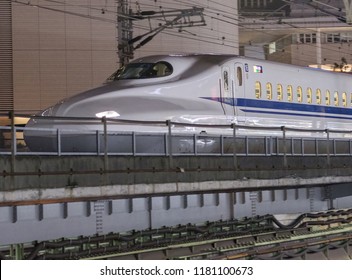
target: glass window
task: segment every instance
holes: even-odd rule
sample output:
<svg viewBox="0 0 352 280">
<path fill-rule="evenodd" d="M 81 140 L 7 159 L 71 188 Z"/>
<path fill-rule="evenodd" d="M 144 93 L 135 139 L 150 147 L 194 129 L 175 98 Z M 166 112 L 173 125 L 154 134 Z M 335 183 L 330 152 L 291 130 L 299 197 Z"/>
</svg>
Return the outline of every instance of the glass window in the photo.
<svg viewBox="0 0 352 280">
<path fill-rule="evenodd" d="M 272 99 L 272 85 L 271 83 L 267 83 L 266 86 L 267 99 L 270 100 Z"/>
<path fill-rule="evenodd" d="M 343 92 L 342 95 L 342 105 L 345 107 L 347 107 L 347 96 L 346 92 Z"/>
<path fill-rule="evenodd" d="M 237 77 L 238 85 L 241 86 L 242 86 L 242 80 L 243 82 L 242 75 L 242 69 L 241 67 L 237 67 Z"/>
<path fill-rule="evenodd" d="M 292 98 L 293 98 L 292 94 L 293 94 L 292 86 L 290 85 L 288 86 L 287 87 L 287 101 L 292 102 Z"/>
<path fill-rule="evenodd" d="M 283 89 L 281 84 L 278 84 L 277 87 L 277 99 L 281 101 L 283 97 Z"/>
<path fill-rule="evenodd" d="M 312 102 L 312 89 L 308 87 L 307 90 L 307 103 L 311 104 Z"/>
<path fill-rule="evenodd" d="M 138 79 L 155 78 L 167 76 L 171 75 L 173 71 L 173 68 L 171 64 L 165 61 L 160 61 L 156 63 L 131 63 L 126 65 L 122 67 L 113 74 L 109 79 L 111 80 L 134 79 Z"/>
<path fill-rule="evenodd" d="M 297 100 L 300 104 L 301 103 L 303 98 L 302 97 L 302 87 L 298 86 L 300 87 L 297 87 Z"/>
<path fill-rule="evenodd" d="M 257 99 L 260 99 L 261 97 L 261 83 L 258 81 L 256 81 L 255 84 L 255 95 Z"/>
<path fill-rule="evenodd" d="M 224 91 L 227 92 L 229 91 L 229 77 L 228 72 L 229 71 L 225 70 L 223 72 L 223 79 L 224 87 Z"/>
<path fill-rule="evenodd" d="M 334 104 L 335 106 L 339 106 L 339 96 L 337 91 L 335 91 L 334 94 Z"/>
<path fill-rule="evenodd" d="M 325 103 L 326 105 L 330 105 L 330 92 L 331 91 L 327 90 L 325 96 Z"/>
<path fill-rule="evenodd" d="M 317 104 L 321 104 L 321 91 L 322 90 L 318 89 L 316 91 L 316 102 Z"/>
</svg>

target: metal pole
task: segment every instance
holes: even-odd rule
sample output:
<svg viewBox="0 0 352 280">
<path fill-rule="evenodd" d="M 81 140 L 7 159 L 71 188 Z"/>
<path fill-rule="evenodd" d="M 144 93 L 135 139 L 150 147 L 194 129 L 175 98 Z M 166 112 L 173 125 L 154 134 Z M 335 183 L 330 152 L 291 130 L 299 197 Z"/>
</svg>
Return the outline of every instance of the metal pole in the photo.
<svg viewBox="0 0 352 280">
<path fill-rule="evenodd" d="M 171 120 L 167 120 L 166 123 L 168 127 L 168 148 L 169 162 L 171 168 L 173 166 L 172 149 L 172 129 L 171 124 L 172 126 Z"/>
<path fill-rule="evenodd" d="M 14 111 L 10 111 L 9 113 L 9 117 L 11 122 L 11 174 L 14 174 L 15 170 L 15 165 L 16 147 L 17 143 L 16 142 L 16 133 L 15 122 Z M 11 186 L 14 187 L 15 185 L 15 177 L 13 176 L 11 176 Z"/>
<path fill-rule="evenodd" d="M 284 163 L 283 161 L 284 168 L 287 168 L 288 164 L 287 166 L 287 154 L 286 139 L 286 130 L 285 126 L 282 126 L 281 129 L 283 133 L 283 143 L 284 141 L 283 149 L 284 159 Z"/>
<path fill-rule="evenodd" d="M 57 152 L 58 156 L 61 156 L 61 134 L 60 129 L 57 129 Z"/>
<path fill-rule="evenodd" d="M 108 142 L 107 125 L 107 121 L 105 115 L 102 119 L 104 132 L 104 165 L 105 179 L 106 179 L 105 183 L 107 184 L 108 182 L 108 172 L 107 174 L 108 166 Z"/>
<path fill-rule="evenodd" d="M 236 129 L 237 131 L 236 124 L 234 123 L 232 124 L 233 132 L 233 158 L 234 170 L 237 170 L 238 163 L 237 156 L 237 148 Z"/>
<path fill-rule="evenodd" d="M 327 166 L 330 167 L 330 134 L 329 129 L 326 129 L 325 131 L 327 135 L 326 147 L 327 157 Z"/>
</svg>

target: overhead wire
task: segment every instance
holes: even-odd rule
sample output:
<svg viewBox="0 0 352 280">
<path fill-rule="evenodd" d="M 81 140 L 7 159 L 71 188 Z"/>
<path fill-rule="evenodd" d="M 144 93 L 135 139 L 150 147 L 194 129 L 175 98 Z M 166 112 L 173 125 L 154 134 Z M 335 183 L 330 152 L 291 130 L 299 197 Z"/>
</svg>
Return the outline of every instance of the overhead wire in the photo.
<svg viewBox="0 0 352 280">
<path fill-rule="evenodd" d="M 259 28 L 245 26 L 240 21 L 239 17 L 233 15 L 239 10 L 229 5 L 225 5 L 217 1 L 208 0 L 206 4 L 191 0 L 187 1 L 178 0 L 170 1 L 166 0 L 162 2 L 163 5 L 167 4 L 169 7 L 165 7 L 158 5 L 158 7 L 163 9 L 175 7 L 175 3 L 181 5 L 184 7 L 194 7 L 195 5 L 206 9 L 204 14 L 207 18 L 242 28 L 245 30 L 255 31 Z M 162 32 L 171 36 L 204 42 L 212 44 L 228 46 L 233 46 L 230 44 L 240 44 L 238 39 L 231 40 L 227 37 L 223 38 L 213 38 L 208 35 L 204 35 L 200 33 L 196 33 L 196 39 L 191 31 L 189 35 L 181 34 L 177 29 L 177 33 L 172 29 L 167 29 L 169 30 Z M 117 24 L 117 20 L 107 19 L 107 18 L 95 16 L 91 14 L 86 15 L 79 13 L 41 5 L 35 5 L 28 2 L 24 2 L 16 0 L 12 0 L 12 2 L 24 5 L 28 5 L 55 12 L 59 12 L 71 15 L 110 23 Z M 113 11 L 108 9 L 107 1 L 105 1 L 104 10 L 97 6 L 98 7 L 84 5 L 74 4 L 67 2 L 63 2 L 56 0 L 43 0 L 54 4 L 85 8 L 89 10 L 100 11 L 103 13 L 109 13 L 114 14 L 117 19 L 118 14 L 116 10 Z M 296 30 L 302 30 L 312 32 L 311 28 L 303 28 L 287 22 L 285 21 L 281 21 L 282 24 L 285 24 Z M 138 3 L 140 7 L 157 7 L 156 1 L 149 1 L 149 3 L 145 1 L 142 3 Z M 142 24 L 135 23 L 134 26 L 142 30 L 148 30 L 148 28 Z M 203 27 L 199 27 L 201 31 L 209 33 L 214 32 L 211 28 Z M 228 9 L 221 9 L 218 7 L 209 6 L 209 3 L 215 4 L 219 6 L 227 8 Z M 274 33 L 266 30 L 259 29 L 260 31 L 270 35 Z M 331 49 L 325 46 L 322 46 L 322 50 L 335 51 L 335 49 Z M 222 34 L 232 36 L 232 33 L 222 30 Z M 349 55 L 349 53 L 340 52 L 344 55 Z M 307 57 L 311 58 L 312 55 L 306 55 Z M 117 7 L 113 5 L 110 7 Z M 306 62 L 311 61 L 310 59 Z"/>
</svg>

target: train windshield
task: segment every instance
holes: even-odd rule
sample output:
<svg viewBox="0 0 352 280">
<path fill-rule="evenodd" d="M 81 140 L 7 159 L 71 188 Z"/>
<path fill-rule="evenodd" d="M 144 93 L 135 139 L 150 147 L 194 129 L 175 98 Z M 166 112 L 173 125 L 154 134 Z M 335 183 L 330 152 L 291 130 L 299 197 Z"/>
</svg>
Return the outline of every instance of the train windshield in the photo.
<svg viewBox="0 0 352 280">
<path fill-rule="evenodd" d="M 140 79 L 155 78 L 167 76 L 172 74 L 173 69 L 170 63 L 163 61 L 155 63 L 132 63 L 122 67 L 115 72 L 108 80 L 109 81 L 121 80 L 130 79 Z"/>
</svg>

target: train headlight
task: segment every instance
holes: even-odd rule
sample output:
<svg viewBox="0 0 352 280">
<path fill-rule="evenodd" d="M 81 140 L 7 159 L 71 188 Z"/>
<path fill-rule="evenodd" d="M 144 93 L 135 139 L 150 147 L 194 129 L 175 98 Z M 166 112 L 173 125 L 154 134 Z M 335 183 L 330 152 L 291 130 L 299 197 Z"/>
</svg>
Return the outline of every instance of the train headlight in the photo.
<svg viewBox="0 0 352 280">
<path fill-rule="evenodd" d="M 106 111 L 102 112 L 96 113 L 96 117 L 101 118 L 105 117 L 108 118 L 112 118 L 120 116 L 120 114 L 115 111 Z"/>
</svg>

